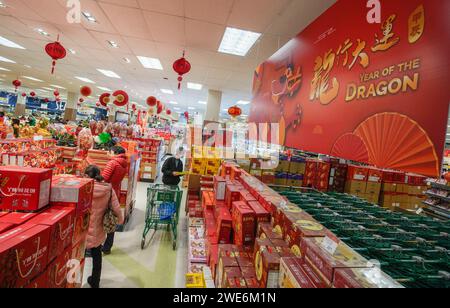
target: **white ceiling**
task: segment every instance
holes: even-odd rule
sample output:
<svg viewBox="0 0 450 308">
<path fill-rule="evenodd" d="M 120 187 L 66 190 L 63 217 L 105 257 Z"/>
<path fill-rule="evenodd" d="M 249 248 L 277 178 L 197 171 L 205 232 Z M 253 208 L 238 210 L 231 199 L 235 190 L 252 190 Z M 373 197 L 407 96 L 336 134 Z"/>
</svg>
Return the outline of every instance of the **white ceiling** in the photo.
<svg viewBox="0 0 450 308">
<path fill-rule="evenodd" d="M 83 16 L 81 24 L 69 24 L 66 19 L 67 11 L 66 0 L 0 0 L 7 8 L 0 8 L 0 35 L 23 46 L 26 50 L 14 49 L 0 46 L 0 56 L 14 60 L 18 64 L 0 63 L 0 67 L 9 69 L 13 72 L 0 72 L 4 89 L 16 77 L 26 75 L 41 79 L 46 82 L 32 82 L 21 78 L 25 86 L 32 88 L 48 87 L 52 84 L 60 85 L 75 92 L 84 84 L 74 76 L 88 77 L 97 83 L 92 86 L 97 95 L 103 93 L 96 86 L 106 87 L 113 90 L 126 89 L 135 101 L 143 105 L 147 96 L 154 95 L 164 102 L 177 101 L 182 112 L 192 105 L 201 113 L 206 107 L 196 102 L 207 100 L 207 89 L 223 90 L 222 111 L 239 101 L 251 99 L 251 86 L 254 68 L 270 56 L 336 1 L 334 0 L 119 0 L 81 0 L 82 11 L 89 12 L 97 19 L 97 23 L 88 22 Z M 217 53 L 226 26 L 263 33 L 261 38 L 245 58 Z M 67 58 L 58 62 L 55 75 L 50 74 L 51 61 L 44 51 L 44 45 L 55 40 L 58 34 L 63 45 L 76 51 L 75 56 L 69 53 Z M 172 69 L 172 63 L 181 56 L 184 48 L 193 70 L 185 78 L 184 87 L 180 93 L 177 89 L 177 76 Z M 144 69 L 135 56 L 144 56 L 158 58 L 164 67 L 163 71 Z M 113 70 L 123 79 L 111 79 L 99 73 L 97 69 Z M 185 86 L 187 81 L 204 84 L 203 91 L 188 90 Z M 162 88 L 174 90 L 175 95 L 166 95 L 159 92 Z M 39 34 L 35 28 L 40 28 L 49 33 L 50 38 Z M 108 44 L 108 39 L 120 44 L 116 50 Z M 131 59 L 131 64 L 124 63 L 124 57 Z M 249 106 L 244 106 L 244 113 L 248 112 Z"/>
</svg>

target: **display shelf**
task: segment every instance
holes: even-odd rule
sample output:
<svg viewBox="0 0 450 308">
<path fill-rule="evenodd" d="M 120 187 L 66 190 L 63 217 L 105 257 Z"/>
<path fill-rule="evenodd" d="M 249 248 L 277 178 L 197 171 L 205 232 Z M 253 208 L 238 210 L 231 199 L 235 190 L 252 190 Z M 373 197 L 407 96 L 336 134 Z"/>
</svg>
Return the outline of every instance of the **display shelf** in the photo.
<svg viewBox="0 0 450 308">
<path fill-rule="evenodd" d="M 441 189 L 445 190 L 450 191 L 450 186 L 449 186 L 435 182 L 431 181 L 429 181 L 429 182 L 433 188 Z"/>
<path fill-rule="evenodd" d="M 450 218 L 450 210 L 439 207 L 435 205 L 429 203 L 425 201 L 423 201 L 423 204 L 427 206 L 428 208 L 424 210 L 428 210 L 433 212 L 433 213 L 438 214 L 441 216 L 439 217 L 444 217 L 448 219 Z"/>
<path fill-rule="evenodd" d="M 450 204 L 450 197 L 442 196 L 438 194 L 436 194 L 428 191 L 426 192 L 425 193 L 425 194 L 431 197 L 440 199 L 446 202 L 449 202 Z"/>
</svg>

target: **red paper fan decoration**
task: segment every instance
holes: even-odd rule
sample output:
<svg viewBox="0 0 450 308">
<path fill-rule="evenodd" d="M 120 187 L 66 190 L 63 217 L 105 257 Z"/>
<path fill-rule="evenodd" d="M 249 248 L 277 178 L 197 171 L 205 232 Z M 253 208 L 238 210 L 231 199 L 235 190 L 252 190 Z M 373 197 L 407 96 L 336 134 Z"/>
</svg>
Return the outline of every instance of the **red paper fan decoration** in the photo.
<svg viewBox="0 0 450 308">
<path fill-rule="evenodd" d="M 114 104 L 119 107 L 122 107 L 127 105 L 129 101 L 129 97 L 127 93 L 124 91 L 120 90 L 113 93 L 114 98 L 115 96 Z"/>
<path fill-rule="evenodd" d="M 331 152 L 331 155 L 335 157 L 361 162 L 368 163 L 369 159 L 369 156 L 367 148 L 362 139 L 358 136 L 351 133 L 349 133 L 340 137 L 335 143 Z"/>
<path fill-rule="evenodd" d="M 51 73 L 54 74 L 55 67 L 56 65 L 56 61 L 65 58 L 67 54 L 66 50 L 59 42 L 59 34 L 57 40 L 57 41 L 46 45 L 45 50 L 47 54 L 51 57 L 53 61 L 52 64 L 52 68 Z"/>
<path fill-rule="evenodd" d="M 89 97 L 92 93 L 92 89 L 88 86 L 82 86 L 80 90 L 80 94 L 84 96 L 85 97 Z"/>
<path fill-rule="evenodd" d="M 17 92 L 19 86 L 20 87 L 22 85 L 21 81 L 17 79 L 18 80 L 15 80 L 11 83 L 13 84 L 15 88 L 15 92 Z"/>
<path fill-rule="evenodd" d="M 154 96 L 151 96 L 147 98 L 146 102 L 148 106 L 152 107 L 156 106 L 158 101 L 157 100 Z"/>
<path fill-rule="evenodd" d="M 183 80 L 183 75 L 184 75 L 190 72 L 191 68 L 191 64 L 185 59 L 185 51 L 183 51 L 183 57 L 179 59 L 174 62 L 173 67 L 174 71 L 179 75 L 178 80 L 179 83 L 178 86 L 179 91 L 181 88 L 181 83 Z"/>
<path fill-rule="evenodd" d="M 99 97 L 99 101 L 102 106 L 106 107 L 110 102 L 110 96 L 112 96 L 108 93 L 104 93 Z"/>
<path fill-rule="evenodd" d="M 361 138 L 367 147 L 369 155 L 369 163 L 382 168 L 387 168 L 406 171 L 420 174 L 428 176 L 436 177 L 440 175 L 438 158 L 433 144 L 425 131 L 414 121 L 407 116 L 396 113 L 381 113 L 371 117 L 359 125 L 354 133 Z"/>
</svg>

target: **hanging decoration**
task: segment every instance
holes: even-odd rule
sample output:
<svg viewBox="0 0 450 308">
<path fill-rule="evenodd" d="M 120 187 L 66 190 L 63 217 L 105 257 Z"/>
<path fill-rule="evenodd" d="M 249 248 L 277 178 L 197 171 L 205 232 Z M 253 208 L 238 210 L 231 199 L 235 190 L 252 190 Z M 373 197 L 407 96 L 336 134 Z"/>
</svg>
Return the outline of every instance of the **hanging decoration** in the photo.
<svg viewBox="0 0 450 308">
<path fill-rule="evenodd" d="M 161 105 L 157 107 L 157 113 L 158 115 L 161 114 L 164 109 L 164 107 L 161 103 Z"/>
<path fill-rule="evenodd" d="M 96 107 L 101 107 L 101 106 L 100 102 L 97 102 L 96 105 Z"/>
<path fill-rule="evenodd" d="M 135 103 L 134 103 L 130 106 L 132 107 L 132 111 L 136 111 L 137 107 Z"/>
<path fill-rule="evenodd" d="M 174 62 L 173 67 L 174 71 L 179 75 L 178 80 L 178 88 L 180 91 L 181 87 L 181 84 L 183 80 L 183 75 L 184 75 L 190 72 L 191 68 L 191 64 L 185 59 L 185 51 L 183 51 L 183 57 L 179 59 Z"/>
<path fill-rule="evenodd" d="M 156 106 L 158 101 L 157 101 L 156 97 L 152 96 L 151 96 L 147 98 L 146 102 L 148 106 L 152 107 Z"/>
<path fill-rule="evenodd" d="M 84 101 L 83 97 L 82 99 L 81 97 L 79 100 L 79 103 L 83 103 Z"/>
<path fill-rule="evenodd" d="M 58 60 L 63 59 L 65 58 L 67 54 L 66 50 L 59 42 L 59 36 L 58 34 L 57 41 L 47 44 L 45 48 L 46 53 L 51 57 L 53 61 L 52 64 L 52 68 L 51 73 L 54 74 L 57 59 Z"/>
<path fill-rule="evenodd" d="M 80 94 L 85 97 L 89 97 L 92 93 L 92 89 L 88 86 L 82 86 L 80 90 Z"/>
<path fill-rule="evenodd" d="M 26 93 L 22 93 L 21 95 L 22 97 L 26 97 L 28 95 Z"/>
<path fill-rule="evenodd" d="M 150 107 L 148 110 L 148 114 L 151 116 L 155 114 L 156 112 L 156 107 Z"/>
<path fill-rule="evenodd" d="M 189 122 L 189 112 L 187 111 L 185 112 L 184 113 L 184 117 L 185 117 L 187 122 Z"/>
<path fill-rule="evenodd" d="M 37 96 L 36 95 L 36 93 L 32 91 L 31 93 L 30 91 L 30 96 L 33 97 Z"/>
<path fill-rule="evenodd" d="M 102 106 L 106 107 L 110 102 L 110 96 L 112 96 L 108 93 L 104 93 L 99 97 L 99 101 Z"/>
<path fill-rule="evenodd" d="M 127 105 L 129 101 L 129 97 L 127 93 L 125 91 L 119 90 L 113 93 L 113 97 L 115 97 L 114 104 L 115 105 L 119 107 L 122 107 Z"/>
<path fill-rule="evenodd" d="M 60 94 L 59 91 L 55 90 L 53 93 L 55 97 L 59 97 Z"/>
<path fill-rule="evenodd" d="M 46 97 L 44 100 L 45 103 L 48 103 L 49 101 L 48 97 L 47 99 Z"/>
<path fill-rule="evenodd" d="M 17 92 L 18 88 L 22 85 L 21 81 L 17 79 L 18 80 L 15 80 L 11 83 L 13 84 L 15 88 L 15 92 Z"/>
<path fill-rule="evenodd" d="M 228 113 L 232 118 L 235 118 L 241 115 L 242 115 L 242 109 L 237 106 L 232 106 L 234 107 L 229 108 Z"/>
<path fill-rule="evenodd" d="M 166 109 L 166 114 L 170 116 L 172 113 L 172 112 L 169 108 L 167 111 Z"/>
</svg>

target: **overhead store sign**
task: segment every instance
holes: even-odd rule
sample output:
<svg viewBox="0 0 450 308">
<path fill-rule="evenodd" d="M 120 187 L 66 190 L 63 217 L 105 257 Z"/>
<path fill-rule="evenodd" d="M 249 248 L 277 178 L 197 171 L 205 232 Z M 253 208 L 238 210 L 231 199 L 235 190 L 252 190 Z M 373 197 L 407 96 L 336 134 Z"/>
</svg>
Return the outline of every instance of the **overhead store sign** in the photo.
<svg viewBox="0 0 450 308">
<path fill-rule="evenodd" d="M 382 168 L 390 168 L 434 176 L 439 174 L 444 148 L 448 118 L 449 90 L 449 36 L 450 22 L 446 13 L 450 8 L 450 1 L 398 0 L 381 1 L 382 17 L 381 24 L 368 23 L 366 1 L 340 0 L 301 33 L 256 69 L 254 76 L 253 93 L 250 121 L 257 123 L 280 123 L 280 139 L 286 146 L 372 164 Z"/>
</svg>

